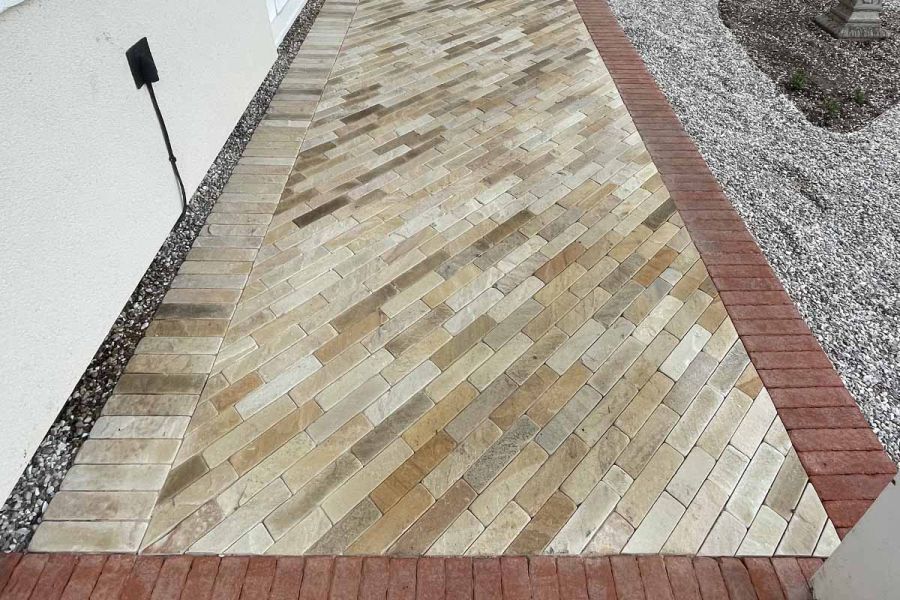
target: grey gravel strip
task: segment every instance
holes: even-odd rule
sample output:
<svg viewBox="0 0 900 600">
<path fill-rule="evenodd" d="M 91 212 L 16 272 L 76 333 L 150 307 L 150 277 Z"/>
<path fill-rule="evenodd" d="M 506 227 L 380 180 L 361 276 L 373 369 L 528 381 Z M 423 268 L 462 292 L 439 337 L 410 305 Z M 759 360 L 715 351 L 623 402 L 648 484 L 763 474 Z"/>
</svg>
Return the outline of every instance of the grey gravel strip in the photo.
<svg viewBox="0 0 900 600">
<path fill-rule="evenodd" d="M 0 511 L 0 552 L 25 550 L 45 510 L 101 411 L 156 311 L 251 137 L 307 35 L 325 0 L 309 0 L 278 48 L 278 57 L 191 199 L 186 215 L 172 230 L 125 306 L 13 490 Z"/>
<path fill-rule="evenodd" d="M 693 139 L 823 346 L 894 460 L 900 459 L 900 106 L 891 109 L 857 133 L 841 134 L 814 127 L 755 65 L 720 19 L 717 0 L 610 0 L 610 5 Z M 900 9 L 898 0 L 886 0 L 888 10 Z"/>
</svg>

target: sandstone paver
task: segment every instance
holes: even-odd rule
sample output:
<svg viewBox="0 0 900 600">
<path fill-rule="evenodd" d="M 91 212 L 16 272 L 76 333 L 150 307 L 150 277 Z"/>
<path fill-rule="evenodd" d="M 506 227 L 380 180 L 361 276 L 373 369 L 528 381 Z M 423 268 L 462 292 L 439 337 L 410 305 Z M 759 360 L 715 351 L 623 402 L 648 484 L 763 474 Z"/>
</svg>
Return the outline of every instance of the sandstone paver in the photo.
<svg viewBox="0 0 900 600">
<path fill-rule="evenodd" d="M 719 272 L 700 257 L 712 240 L 690 234 L 691 220 L 676 208 L 686 189 L 667 188 L 636 126 L 642 108 L 627 109 L 572 0 L 543 5 L 517 0 L 447 3 L 328 0 L 237 168 L 31 544 L 37 550 L 302 554 L 703 553 L 826 553 L 837 536 L 806 476 L 803 463 L 775 409 L 783 381 L 756 369 L 725 308 L 732 298 L 715 287 Z M 655 566 L 616 562 L 613 574 Z"/>
</svg>

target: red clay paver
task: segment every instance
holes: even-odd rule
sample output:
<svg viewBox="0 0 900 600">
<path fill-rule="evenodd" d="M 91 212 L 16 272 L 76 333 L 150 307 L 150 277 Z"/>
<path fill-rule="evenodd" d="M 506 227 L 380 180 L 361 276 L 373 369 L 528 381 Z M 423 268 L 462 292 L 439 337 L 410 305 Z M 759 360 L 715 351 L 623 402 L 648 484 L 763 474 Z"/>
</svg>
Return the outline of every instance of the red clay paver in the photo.
<svg viewBox="0 0 900 600">
<path fill-rule="evenodd" d="M 355 600 L 358 596 L 360 583 L 362 576 L 362 567 L 363 561 L 362 557 L 338 557 L 335 561 L 333 578 L 331 590 L 329 596 L 330 600 Z"/>
<path fill-rule="evenodd" d="M 754 586 L 747 569 L 743 562 L 740 559 L 727 557 L 720 559 L 720 567 L 724 582 L 731 600 L 756 600 L 758 597 L 755 591 Z"/>
<path fill-rule="evenodd" d="M 501 571 L 503 595 L 504 600 L 526 600 L 531 597 L 528 567 L 528 560 L 524 557 L 503 557 L 501 560 Z"/>
<path fill-rule="evenodd" d="M 796 559 L 792 557 L 772 558 L 772 564 L 787 600 L 811 600 L 812 597 L 807 580 L 802 571 Z"/>
<path fill-rule="evenodd" d="M 414 558 L 392 558 L 390 562 L 390 579 L 387 596 L 387 600 L 414 600 L 416 592 L 416 582 L 417 560 Z"/>
<path fill-rule="evenodd" d="M 122 600 L 149 600 L 156 582 L 164 560 L 163 557 L 155 556 L 141 556 L 136 559 L 134 567 L 125 584 L 121 596 Z"/>
<path fill-rule="evenodd" d="M 870 429 L 802 429 L 788 431 L 793 447 L 797 452 L 836 451 L 882 451 L 880 441 Z"/>
<path fill-rule="evenodd" d="M 853 407 L 847 406 L 845 407 L 821 407 L 785 408 L 779 413 L 786 428 L 795 429 L 845 429 L 866 428 L 868 425 L 861 413 Z"/>
<path fill-rule="evenodd" d="M 732 305 L 730 313 L 734 315 L 739 319 L 754 319 L 787 320 L 800 318 L 800 314 L 794 306 L 790 305 Z M 767 358 L 780 359 L 785 353 L 760 351 L 757 355 L 760 364 L 767 364 Z M 821 364 L 821 354 L 814 352 L 802 353 L 816 364 Z M 730 269 L 756 269 L 761 267 L 757 265 L 731 265 Z M 723 268 L 712 266 L 708 269 Z M 831 364 L 826 360 L 826 364 Z"/>
<path fill-rule="evenodd" d="M 212 556 L 203 556 L 194 559 L 182 592 L 182 597 L 186 600 L 210 600 L 212 597 L 212 591 L 218 571 L 220 563 L 220 558 Z"/>
<path fill-rule="evenodd" d="M 58 600 L 61 596 L 74 569 L 77 559 L 74 555 L 58 555 L 51 555 L 44 568 L 39 580 L 32 593 L 32 597 L 41 600 Z"/>
<path fill-rule="evenodd" d="M 648 598 L 655 600 L 674 600 L 674 598 L 668 578 L 664 561 L 661 556 L 638 556 L 638 563 L 645 593 Z"/>
<path fill-rule="evenodd" d="M 865 474 L 891 474 L 896 466 L 884 452 L 872 451 L 834 451 L 830 452 L 799 452 L 800 459 L 806 469 L 824 475 Z"/>
<path fill-rule="evenodd" d="M 245 557 L 224 557 L 220 565 L 213 590 L 212 597 L 216 600 L 237 600 L 239 599 L 244 580 L 249 563 L 249 558 Z"/>
<path fill-rule="evenodd" d="M 274 557 L 265 557 L 257 556 L 251 558 L 248 565 L 246 577 L 241 596 L 241 600 L 267 600 L 273 582 L 277 564 L 277 559 Z"/>
<path fill-rule="evenodd" d="M 690 558 L 686 557 L 665 557 L 665 564 L 668 577 L 675 600 L 702 600 L 699 585 Z"/>
<path fill-rule="evenodd" d="M 836 500 L 869 500 L 874 501 L 885 487 L 894 479 L 892 474 L 871 475 L 865 474 L 839 475 L 810 475 L 810 480 L 817 491 L 819 496 L 823 501 Z"/>
<path fill-rule="evenodd" d="M 305 562 L 303 557 L 282 557 L 277 560 L 275 576 L 271 589 L 270 600 L 297 600 L 302 582 Z"/>
<path fill-rule="evenodd" d="M 327 597 L 330 590 L 334 563 L 334 558 L 330 557 L 311 557 L 306 559 L 305 564 L 304 574 L 299 596 L 299 600 L 320 600 Z"/>
<path fill-rule="evenodd" d="M 760 600 L 785 600 L 785 595 L 771 561 L 760 558 L 746 558 L 744 562 L 757 595 Z"/>
<path fill-rule="evenodd" d="M 859 520 L 869 506 L 869 501 L 865 500 L 837 500 L 835 501 L 828 501 L 823 504 L 831 518 L 834 525 L 839 528 L 850 527 Z"/>
<path fill-rule="evenodd" d="M 643 600 L 646 598 L 644 591 L 640 569 L 636 557 L 632 556 L 612 556 L 610 559 L 615 587 L 619 600 Z"/>
<path fill-rule="evenodd" d="M 8 554 L 4 555 L 0 555 L 0 592 L 5 587 L 22 556 L 21 554 Z"/>
<path fill-rule="evenodd" d="M 741 335 L 741 339 L 745 347 L 749 353 L 768 352 L 809 351 L 814 351 L 818 348 L 818 344 L 815 338 L 811 335 L 745 335 Z M 786 323 L 790 323 L 793 321 L 787 320 Z M 725 301 L 726 307 L 730 305 Z"/>
<path fill-rule="evenodd" d="M 590 600 L 617 600 L 614 580 L 609 559 L 604 557 L 593 557 L 585 559 L 585 567 L 588 595 Z"/>
<path fill-rule="evenodd" d="M 798 564 L 809 585 L 811 586 L 812 577 L 816 573 L 823 563 L 823 559 L 803 557 L 797 559 Z"/>
<path fill-rule="evenodd" d="M 777 408 L 782 409 L 793 408 L 855 406 L 855 401 L 846 389 L 831 388 L 782 389 L 775 390 L 769 394 Z"/>
<path fill-rule="evenodd" d="M 467 600 L 473 598 L 473 566 L 471 558 L 463 557 L 455 557 L 451 558 L 447 558 L 445 564 L 445 571 L 447 584 L 446 589 L 446 600 Z"/>
<path fill-rule="evenodd" d="M 387 592 L 390 572 L 389 569 L 389 559 L 382 557 L 365 558 L 363 569 L 363 574 L 359 594 L 359 600 L 373 600 L 385 598 Z"/>
<path fill-rule="evenodd" d="M 104 589 L 100 587 L 100 579 L 108 563 L 114 558 L 100 555 L 87 555 L 79 557 L 76 566 L 62 595 L 60 600 L 85 600 L 89 598 L 93 600 L 103 600 Z M 121 574 L 127 579 L 134 571 L 134 561 L 132 556 L 130 564 L 123 563 L 121 567 L 125 573 Z M 125 594 L 120 594 L 108 597 L 125 598 Z"/>
<path fill-rule="evenodd" d="M 723 575 L 716 560 L 711 558 L 696 558 L 693 562 L 701 593 L 703 600 L 729 600 L 729 595 L 723 577 Z"/>
<path fill-rule="evenodd" d="M 586 579 L 583 559 L 579 557 L 561 557 L 557 559 L 557 571 L 560 593 L 560 597 L 564 600 L 588 600 Z"/>
<path fill-rule="evenodd" d="M 427 557 L 418 560 L 416 579 L 416 596 L 417 600 L 439 600 L 444 597 L 445 587 L 445 566 L 443 558 Z"/>
<path fill-rule="evenodd" d="M 823 354 L 812 351 L 801 351 L 773 352 L 761 351 L 753 353 L 754 363 L 759 369 L 785 368 L 789 369 L 812 368 L 828 368 L 832 365 Z M 748 308 L 780 309 L 789 307 L 743 307 Z M 761 316 L 757 318 L 767 318 L 774 321 L 771 316 Z M 859 418 L 860 414 L 858 412 L 851 416 Z"/>
<path fill-rule="evenodd" d="M 532 593 L 534 600 L 557 600 L 559 597 L 559 589 L 556 568 L 556 560 L 553 556 L 535 557 L 530 562 L 530 577 L 532 589 Z"/>
<path fill-rule="evenodd" d="M 842 387 L 843 383 L 837 373 L 830 369 L 790 369 L 768 370 L 759 369 L 759 375 L 764 384 L 768 389 L 789 388 L 824 387 Z M 797 323 L 796 321 L 787 321 L 781 322 L 767 321 L 766 328 L 774 328 L 783 323 L 787 325 Z M 760 323 L 755 321 L 751 322 L 744 323 Z M 740 335 L 740 328 L 736 326 Z M 760 326 L 753 329 L 761 329 Z"/>
<path fill-rule="evenodd" d="M 173 556 L 165 559 L 152 594 L 150 600 L 164 600 L 168 598 L 175 598 L 180 597 L 186 579 L 191 567 L 192 558 L 188 556 Z"/>
<path fill-rule="evenodd" d="M 835 525 L 841 538 L 864 512 L 858 503 L 851 510 L 828 501 L 843 500 L 873 501 L 896 469 L 819 345 L 693 143 L 611 11 L 606 0 L 574 0 L 587 29 L 610 74 L 702 258 L 744 346 L 769 392 L 813 485 Z M 803 453 L 820 453 L 829 451 L 870 451 L 876 454 L 861 457 L 855 462 L 845 462 L 846 477 L 839 478 L 820 460 L 804 460 Z"/>
<path fill-rule="evenodd" d="M 3 591 L 0 595 L 0 600 L 27 600 L 30 596 L 38 581 L 49 559 L 49 555 L 42 555 L 35 554 L 31 555 L 26 555 L 21 559 Z"/>
<path fill-rule="evenodd" d="M 499 558 L 476 558 L 473 562 L 474 586 L 474 596 L 475 600 L 502 600 L 501 573 L 500 562 Z"/>
</svg>

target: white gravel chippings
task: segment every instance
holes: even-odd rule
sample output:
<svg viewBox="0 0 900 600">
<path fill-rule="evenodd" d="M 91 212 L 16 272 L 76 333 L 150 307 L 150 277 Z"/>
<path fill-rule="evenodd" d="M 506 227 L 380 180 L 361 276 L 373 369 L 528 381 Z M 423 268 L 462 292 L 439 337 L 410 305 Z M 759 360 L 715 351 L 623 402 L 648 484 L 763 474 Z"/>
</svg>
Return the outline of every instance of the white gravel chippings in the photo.
<svg viewBox="0 0 900 600">
<path fill-rule="evenodd" d="M 310 29 L 325 0 L 309 0 L 278 48 L 278 57 L 190 201 L 186 214 L 174 227 L 111 329 L 13 490 L 0 510 L 0 552 L 21 551 L 25 550 L 49 503 L 106 402 L 162 300 L 186 255 L 207 218 L 239 159 Z"/>
<path fill-rule="evenodd" d="M 755 65 L 720 19 L 717 0 L 610 0 L 610 5 L 625 30 L 759 244 L 894 460 L 900 459 L 900 107 L 894 107 L 860 131 L 850 134 L 833 133 L 812 125 Z"/>
</svg>

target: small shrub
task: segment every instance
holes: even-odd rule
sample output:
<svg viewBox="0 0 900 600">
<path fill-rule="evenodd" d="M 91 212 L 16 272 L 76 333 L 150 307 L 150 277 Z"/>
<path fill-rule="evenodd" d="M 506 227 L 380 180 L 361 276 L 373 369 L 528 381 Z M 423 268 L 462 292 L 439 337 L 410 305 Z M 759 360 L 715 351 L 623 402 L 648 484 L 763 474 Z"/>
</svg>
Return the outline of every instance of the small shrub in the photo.
<svg viewBox="0 0 900 600">
<path fill-rule="evenodd" d="M 832 98 L 827 98 L 824 103 L 824 108 L 826 115 L 829 120 L 832 120 L 840 116 L 841 111 L 841 107 L 840 103 L 836 100 Z"/>
<path fill-rule="evenodd" d="M 862 106 L 866 104 L 868 99 L 865 91 L 859 88 L 854 91 L 853 98 L 854 101 L 857 105 Z"/>
<path fill-rule="evenodd" d="M 788 86 L 791 90 L 796 91 L 800 91 L 806 88 L 807 84 L 807 76 L 803 70 L 796 70 L 791 76 L 788 82 Z"/>
</svg>

